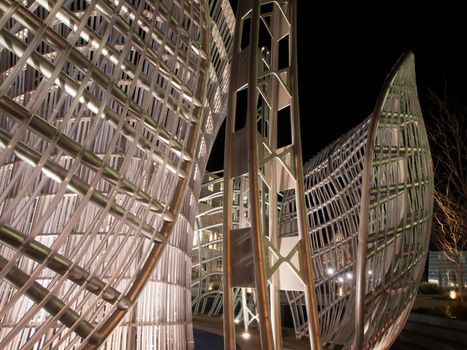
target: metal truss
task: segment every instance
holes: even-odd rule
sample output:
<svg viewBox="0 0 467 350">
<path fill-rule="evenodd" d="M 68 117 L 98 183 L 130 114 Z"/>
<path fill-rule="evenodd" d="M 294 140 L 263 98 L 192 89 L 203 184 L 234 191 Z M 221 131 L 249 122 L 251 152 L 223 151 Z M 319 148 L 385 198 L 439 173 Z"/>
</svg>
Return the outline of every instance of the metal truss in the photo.
<svg viewBox="0 0 467 350">
<path fill-rule="evenodd" d="M 207 158 L 226 110 L 225 106 L 234 18 L 228 1 L 190 1 L 48 0 L 22 1 L 0 0 L 0 39 L 0 321 L 0 349 L 57 349 L 80 348 L 136 349 L 145 348 L 168 349 L 193 348 L 191 321 L 190 257 L 196 206 Z"/>
<path fill-rule="evenodd" d="M 289 266 L 299 281 L 305 296 L 311 349 L 320 349 L 320 344 L 312 270 L 309 237 L 307 233 L 304 198 L 298 195 L 295 202 L 298 209 L 298 230 L 300 239 L 295 241 L 289 252 L 284 255 L 280 246 L 278 231 L 277 198 L 281 191 L 292 188 L 299 193 L 303 193 L 303 175 L 299 126 L 296 60 L 296 1 L 238 1 L 230 86 L 229 109 L 226 126 L 226 141 L 224 161 L 225 190 L 224 195 L 224 349 L 235 349 L 234 307 L 234 287 L 255 287 L 256 310 L 250 310 L 252 315 L 258 319 L 262 348 L 267 349 L 282 349 L 282 343 L 279 289 L 280 289 L 279 271 L 285 265 Z M 233 183 L 248 173 L 248 219 L 236 227 L 234 223 L 237 212 L 234 207 Z M 241 95 L 245 96 L 247 110 L 242 110 L 243 103 Z M 291 261 L 298 258 L 300 266 Z"/>
<path fill-rule="evenodd" d="M 328 348 L 349 349 L 388 349 L 403 328 L 414 301 L 422 275 L 428 249 L 431 225 L 433 194 L 433 175 L 430 151 L 417 94 L 413 54 L 409 53 L 399 61 L 387 78 L 373 112 L 364 122 L 331 144 L 305 165 L 305 194 L 321 334 L 323 342 Z M 281 212 L 280 234 L 283 238 L 296 235 L 295 193 L 286 192 Z M 302 291 L 287 291 L 297 336 L 307 335 L 306 319 L 303 312 L 304 298 Z"/>
<path fill-rule="evenodd" d="M 224 268 L 223 255 L 223 201 L 224 193 L 223 189 L 224 181 L 222 171 L 206 173 L 199 200 L 198 205 L 193 243 L 192 268 L 192 296 L 193 314 L 202 314 L 210 316 L 222 316 L 223 308 L 223 272 Z M 235 287 L 233 291 L 233 307 L 235 311 L 234 324 L 242 323 L 244 330 L 243 336 L 248 336 L 250 328 L 257 325 L 258 317 L 256 302 L 256 293 L 253 288 L 245 287 Z M 248 225 L 248 176 L 244 175 L 234 180 L 232 199 L 233 219 L 232 223 L 234 228 Z"/>
</svg>

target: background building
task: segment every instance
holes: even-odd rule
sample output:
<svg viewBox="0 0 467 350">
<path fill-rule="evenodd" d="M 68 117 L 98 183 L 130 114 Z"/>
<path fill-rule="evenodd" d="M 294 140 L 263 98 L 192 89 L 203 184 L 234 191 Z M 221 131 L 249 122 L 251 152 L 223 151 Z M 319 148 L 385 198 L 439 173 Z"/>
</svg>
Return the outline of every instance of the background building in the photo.
<svg viewBox="0 0 467 350">
<path fill-rule="evenodd" d="M 428 283 L 434 283 L 440 286 L 445 287 L 458 287 L 458 280 L 456 276 L 457 270 L 456 264 L 446 258 L 444 252 L 436 251 L 429 251 L 428 272 Z M 464 283 L 467 288 L 467 252 L 463 252 L 460 256 L 464 259 L 461 262 Z"/>
<path fill-rule="evenodd" d="M 203 313 L 213 316 L 218 316 L 222 314 L 222 292 L 223 258 L 222 254 L 223 234 L 222 230 L 223 220 L 222 212 L 223 208 L 222 204 L 223 200 L 223 181 L 222 172 L 205 173 L 197 210 L 193 240 L 192 265 L 192 292 L 193 314 Z"/>
</svg>

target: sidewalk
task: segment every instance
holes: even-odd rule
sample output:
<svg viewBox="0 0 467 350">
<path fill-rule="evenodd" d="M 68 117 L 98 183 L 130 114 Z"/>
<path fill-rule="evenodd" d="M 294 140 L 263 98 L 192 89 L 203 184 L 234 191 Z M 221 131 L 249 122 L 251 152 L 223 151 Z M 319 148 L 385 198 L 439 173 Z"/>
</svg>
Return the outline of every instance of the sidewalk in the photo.
<svg viewBox="0 0 467 350">
<path fill-rule="evenodd" d="M 427 295 L 419 294 L 417 296 L 412 310 L 419 308 L 440 307 L 448 305 L 455 306 L 453 305 L 460 304 L 458 300 L 449 299 L 447 296 L 443 295 Z"/>
<path fill-rule="evenodd" d="M 467 349 L 467 344 L 461 339 L 457 339 L 450 333 L 458 331 L 451 323 L 449 318 L 444 319 L 449 322 L 441 328 L 439 325 L 433 325 L 428 323 L 433 317 L 423 313 L 412 312 L 409 320 L 393 348 L 398 350 L 403 349 L 432 349 L 429 347 L 424 347 L 424 342 L 432 345 L 437 343 L 437 349 Z M 195 350 L 223 350 L 223 325 L 222 318 L 197 315 L 193 317 L 193 325 L 195 329 L 211 333 L 209 334 L 203 334 L 203 332 L 198 332 L 197 337 L 198 344 L 207 344 L 197 346 Z M 420 310 L 439 309 L 448 306 L 453 308 L 460 303 L 458 300 L 453 300 L 441 295 L 417 295 L 417 297 L 412 310 Z M 236 341 L 242 350 L 252 350 L 261 349 L 259 332 L 256 328 L 249 331 L 249 338 L 245 339 L 242 335 L 244 330 L 241 325 L 236 325 Z M 295 339 L 295 334 L 293 329 L 289 328 L 283 328 L 283 349 L 305 350 L 310 348 L 308 338 L 304 338 L 300 340 Z M 423 319 L 427 318 L 428 321 L 420 321 L 420 317 Z M 439 329 L 438 332 L 432 330 Z M 438 322 L 444 322 L 440 320 Z"/>
<path fill-rule="evenodd" d="M 199 330 L 216 334 L 222 336 L 223 332 L 223 325 L 222 318 L 203 316 L 197 315 L 193 317 L 193 327 Z M 257 329 L 250 329 L 248 340 L 242 336 L 243 332 L 241 325 L 236 325 L 236 339 L 237 343 L 241 348 L 241 350 L 261 350 L 260 337 Z M 308 338 L 304 338 L 300 340 L 295 339 L 295 334 L 293 329 L 287 328 L 283 328 L 283 349 L 305 350 L 310 348 Z M 223 350 L 223 347 L 210 347 L 209 350 Z"/>
</svg>

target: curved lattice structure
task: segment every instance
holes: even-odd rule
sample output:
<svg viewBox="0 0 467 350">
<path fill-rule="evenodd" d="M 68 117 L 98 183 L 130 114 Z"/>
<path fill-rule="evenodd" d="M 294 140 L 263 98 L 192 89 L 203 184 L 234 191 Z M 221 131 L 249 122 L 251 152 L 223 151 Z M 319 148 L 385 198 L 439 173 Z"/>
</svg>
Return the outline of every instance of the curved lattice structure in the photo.
<svg viewBox="0 0 467 350">
<path fill-rule="evenodd" d="M 221 122 L 224 117 L 234 19 L 228 1 L 201 2 L 197 1 L 119 0 L 40 0 L 25 2 L 1 1 L 0 26 L 0 278 L 0 349 L 46 349 L 94 347 L 113 349 L 155 348 L 159 349 L 192 348 L 191 313 L 191 246 L 197 200 L 208 155 Z"/>
<path fill-rule="evenodd" d="M 222 171 L 206 173 L 201 189 L 196 217 L 193 241 L 192 266 L 192 302 L 193 314 L 202 314 L 212 316 L 222 316 L 223 308 L 223 275 L 224 271 L 223 252 L 223 211 L 224 181 Z M 256 320 L 250 317 L 251 310 L 255 310 L 255 297 L 253 289 L 240 288 L 234 288 L 234 297 L 235 323 L 242 322 L 247 332 L 250 324 Z M 248 209 L 247 203 L 244 199 L 248 193 L 248 176 L 244 176 L 233 183 L 233 192 L 235 213 L 232 224 L 238 226 Z"/>
<path fill-rule="evenodd" d="M 211 316 L 222 314 L 222 277 L 223 273 L 222 254 L 222 242 L 223 236 L 222 223 L 222 215 L 223 179 L 221 172 L 206 173 L 201 190 L 196 217 L 193 243 L 192 266 L 192 292 L 193 314 L 207 314 Z"/>
<path fill-rule="evenodd" d="M 320 348 L 316 311 L 318 306 L 322 342 L 346 347 L 387 348 L 404 324 L 414 298 L 426 256 L 432 207 L 432 173 L 430 155 L 417 95 L 412 54 L 401 60 L 388 79 L 372 116 L 310 161 L 305 171 L 309 234 L 302 214 L 297 228 L 296 208 L 304 212 L 303 197 L 288 192 L 281 209 L 280 238 L 271 219 L 265 233 L 259 231 L 261 220 L 276 216 L 277 193 L 293 187 L 303 193 L 297 105 L 295 2 L 269 3 L 240 1 L 238 23 L 253 22 L 250 41 L 244 45 L 238 33 L 235 54 L 231 53 L 235 22 L 228 1 L 170 0 L 33 0 L 28 2 L 0 1 L 0 235 L 0 349 L 60 349 L 64 348 L 155 349 L 192 348 L 191 313 L 191 256 L 194 222 L 207 158 L 226 111 L 226 100 L 245 89 L 248 77 L 248 128 L 229 125 L 227 140 L 247 141 L 257 165 L 250 168 L 250 200 L 258 210 L 246 220 L 243 196 L 228 202 L 229 230 L 245 233 L 254 231 L 254 264 L 272 259 L 254 276 L 263 345 L 280 347 L 279 289 L 287 289 L 298 335 L 314 334 L 310 345 Z M 293 123 L 292 143 L 279 146 L 276 139 L 278 116 L 282 109 Z M 221 276 L 203 276 L 203 256 L 198 248 L 199 285 L 195 309 L 208 294 L 210 280 L 217 283 Z M 228 346 L 234 346 L 235 285 L 228 281 Z M 235 197 L 234 179 L 245 173 L 246 161 L 235 164 L 229 157 L 227 199 Z M 285 287 L 283 268 L 291 268 L 301 281 L 297 290 Z M 290 67 L 279 68 L 279 45 L 287 48 Z M 297 266 L 294 253 L 306 262 L 310 236 L 313 263 Z M 269 32 L 269 44 L 259 49 L 259 27 Z M 231 57 L 237 61 L 235 78 L 228 87 Z M 291 238 L 292 249 L 284 253 L 285 241 L 299 232 L 303 244 Z M 267 294 L 269 281 L 273 308 L 269 310 Z M 219 245 L 220 233 L 210 243 Z M 256 143 L 258 127 L 263 137 Z M 312 283 L 317 285 L 315 304 Z"/>
<path fill-rule="evenodd" d="M 355 343 L 355 348 L 388 349 L 404 325 L 413 303 L 423 271 L 429 242 L 432 211 L 433 176 L 430 152 L 417 94 L 413 54 L 407 54 L 396 66 L 388 77 L 373 113 L 365 121 L 322 151 L 306 164 L 304 172 L 308 222 L 310 232 L 321 333 L 323 344 L 335 344 L 347 350 Z M 281 237 L 296 235 L 295 219 L 294 193 L 288 192 L 284 200 L 281 215 Z M 288 295 L 298 336 L 307 334 L 306 323 L 302 313 L 303 293 L 289 290 Z"/>
</svg>

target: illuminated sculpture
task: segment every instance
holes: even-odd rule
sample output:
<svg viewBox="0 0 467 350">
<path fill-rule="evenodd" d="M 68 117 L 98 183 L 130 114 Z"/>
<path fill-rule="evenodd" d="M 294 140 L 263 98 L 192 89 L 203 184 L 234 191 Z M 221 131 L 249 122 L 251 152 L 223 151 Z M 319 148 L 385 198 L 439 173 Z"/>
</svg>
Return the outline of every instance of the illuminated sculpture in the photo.
<svg viewBox="0 0 467 350">
<path fill-rule="evenodd" d="M 413 54 L 408 54 L 400 60 L 388 77 L 374 112 L 362 123 L 327 147 L 305 165 L 305 194 L 313 265 L 315 269 L 315 284 L 319 311 L 320 331 L 323 344 L 347 349 L 357 341 L 365 348 L 388 348 L 395 340 L 404 325 L 416 295 L 423 270 L 428 248 L 432 211 L 433 176 L 430 153 L 416 88 Z M 291 271 L 284 270 L 280 277 L 288 282 L 280 284 L 280 289 L 285 290 L 292 313 L 297 338 L 309 335 L 304 308 L 303 291 L 294 288 Z M 287 191 L 280 204 L 280 247 L 287 247 L 296 235 L 295 192 Z M 221 285 L 209 290 L 209 284 L 193 280 L 196 288 L 195 312 L 218 316 L 221 312 Z M 217 232 L 214 240 L 195 245 L 197 253 L 210 246 L 203 254 L 210 257 L 209 263 L 216 266 L 216 274 L 220 277 L 222 257 L 219 245 L 223 232 Z M 235 207 L 240 209 L 239 200 L 248 196 L 248 182 L 244 182 L 242 192 L 239 186 L 234 186 Z M 222 203 L 218 202 L 199 211 L 198 217 L 218 214 Z M 198 226 L 200 236 L 213 225 L 213 221 L 219 225 L 221 218 L 217 217 Z M 222 188 L 216 187 L 204 198 L 222 198 Z M 235 316 L 237 321 L 248 316 L 243 305 Z M 363 292 L 363 302 L 357 305 L 355 301 L 359 290 Z M 235 303 L 244 302 L 239 295 L 240 290 L 235 290 Z M 214 274 L 209 268 L 204 274 L 206 280 Z M 217 178 L 203 185 L 217 183 L 221 180 Z M 243 320 L 248 331 L 250 320 Z M 366 175 L 368 180 L 365 190 L 363 180 Z M 354 337 L 359 331 L 361 336 L 360 341 Z M 362 322 L 355 322 L 362 316 Z"/>
<path fill-rule="evenodd" d="M 91 0 L 17 2 L 1 0 L 0 39 L 0 218 L 0 349 L 101 347 L 111 349 L 155 348 L 159 349 L 192 348 L 190 266 L 192 235 L 197 199 L 207 158 L 224 115 L 234 18 L 228 1 L 145 1 Z"/>
<path fill-rule="evenodd" d="M 282 67 L 276 50 L 232 50 L 234 18 L 227 0 L 198 1 L 38 0 L 27 2 L 0 0 L 0 289 L 0 349 L 96 348 L 121 349 L 152 348 L 161 349 L 192 348 L 190 262 L 193 226 L 206 161 L 218 129 L 226 113 L 226 100 L 249 84 L 262 104 L 250 103 L 249 114 L 259 117 L 251 130 L 259 129 L 261 136 L 249 134 L 250 145 L 261 145 L 255 156 L 260 165 L 251 168 L 257 211 L 239 224 L 246 225 L 275 214 L 278 192 L 292 187 L 304 194 L 298 125 L 295 29 L 295 1 L 267 3 L 239 1 L 240 22 L 250 20 L 257 39 L 259 22 L 271 35 L 270 49 L 288 48 L 288 62 Z M 408 56 L 391 76 L 371 118 L 312 161 L 305 172 L 311 236 L 306 234 L 303 197 L 288 193 L 282 206 L 280 236 L 271 225 L 267 250 L 256 236 L 255 246 L 277 255 L 270 262 L 278 262 L 281 243 L 296 240 L 297 231 L 304 243 L 296 244 L 306 271 L 300 281 L 303 290 L 288 290 L 298 335 L 308 334 L 315 350 L 320 347 L 316 310 L 320 313 L 322 342 L 370 347 L 385 346 L 395 338 L 409 311 L 424 261 L 430 223 L 432 174 L 428 148 L 416 95 L 412 57 Z M 280 341 L 278 314 L 273 314 L 275 335 L 267 324 L 267 279 L 257 270 L 257 285 L 261 290 L 258 317 L 267 330 L 261 334 L 266 348 Z M 278 126 L 272 124 L 280 110 L 287 110 L 285 120 L 291 122 L 291 144 L 279 147 L 275 139 Z M 276 273 L 271 290 L 273 309 L 278 307 L 278 289 L 285 289 Z M 238 205 L 230 201 L 227 210 L 242 217 L 247 212 L 241 197 Z M 227 87 L 231 56 L 236 61 L 236 81 Z M 305 304 L 314 323 L 312 328 L 300 316 Z M 243 172 L 227 167 L 228 181 Z M 298 205 L 302 214 L 298 231 L 294 216 Z M 235 186 L 230 182 L 225 196 L 235 194 Z M 280 261 L 292 267 L 294 256 Z M 347 287 L 345 278 L 356 281 L 355 286 Z M 335 192 L 343 185 L 346 195 Z M 253 64 L 240 66 L 248 58 Z M 311 266 L 317 271 L 313 280 Z"/>
<path fill-rule="evenodd" d="M 404 325 L 416 296 L 427 256 L 431 226 L 433 195 L 433 174 L 429 146 L 417 94 L 413 54 L 407 54 L 398 63 L 388 77 L 372 114 L 361 124 L 323 150 L 305 165 L 305 194 L 310 233 L 322 343 L 333 345 L 348 350 L 353 343 L 357 349 L 386 349 L 394 342 Z M 281 237 L 292 236 L 296 233 L 293 201 L 294 193 L 288 192 L 284 198 L 281 213 Z M 293 315 L 297 336 L 306 335 L 306 322 L 302 312 L 303 292 L 287 291 Z"/>
<path fill-rule="evenodd" d="M 321 348 L 309 239 L 306 221 L 305 202 L 302 195 L 291 199 L 297 211 L 297 238 L 291 245 L 289 253 L 285 254 L 281 249 L 278 229 L 279 219 L 277 214 L 278 198 L 281 192 L 292 188 L 299 193 L 304 193 L 298 100 L 297 41 L 297 1 L 292 0 L 279 2 L 239 0 L 237 8 L 229 96 L 229 105 L 226 122 L 226 136 L 224 158 L 224 183 L 223 296 L 224 350 L 235 349 L 235 291 L 238 287 L 255 289 L 256 298 L 253 313 L 258 320 L 262 349 L 282 349 L 282 329 L 280 307 L 281 269 L 292 266 L 294 259 L 300 259 L 300 268 L 292 267 L 292 271 L 304 295 L 304 305 L 309 321 L 307 325 L 311 350 L 317 350 Z M 244 191 L 240 186 L 240 201 L 235 197 L 234 184 L 248 176 L 248 194 L 244 197 Z"/>
</svg>

